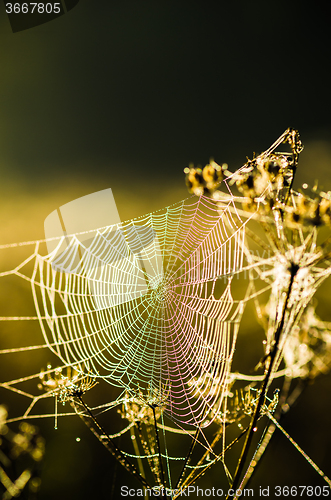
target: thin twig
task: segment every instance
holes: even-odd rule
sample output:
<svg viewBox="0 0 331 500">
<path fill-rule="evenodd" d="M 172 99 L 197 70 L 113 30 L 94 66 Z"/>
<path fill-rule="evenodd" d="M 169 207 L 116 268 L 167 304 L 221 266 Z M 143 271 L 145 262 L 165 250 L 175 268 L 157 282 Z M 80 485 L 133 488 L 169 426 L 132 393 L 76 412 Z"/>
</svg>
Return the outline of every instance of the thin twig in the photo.
<svg viewBox="0 0 331 500">
<path fill-rule="evenodd" d="M 250 466 L 250 472 L 246 474 L 242 483 L 242 489 L 248 486 L 252 478 L 259 466 L 261 462 L 260 461 L 277 427 L 272 423 L 270 423 L 269 426 L 257 453 L 254 458 L 255 464 Z M 302 379 L 299 383 L 295 388 L 288 397 L 284 395 L 285 397 L 280 396 L 280 403 L 278 409 L 276 410 L 275 417 L 277 421 L 281 421 L 282 419 L 293 405 L 306 386 L 302 384 Z M 284 386 L 288 385 L 292 380 L 285 378 Z M 287 388 L 285 386 L 285 392 L 288 392 Z"/>
<path fill-rule="evenodd" d="M 196 468 L 195 470 L 194 468 L 190 473 L 185 479 L 181 485 L 180 483 L 177 487 L 179 488 L 185 486 L 195 473 Z M 222 427 L 221 430 L 217 432 L 217 433 L 214 439 L 210 445 L 211 448 L 213 449 L 221 437 L 222 435 Z M 197 467 L 201 466 L 204 461 L 209 453 L 210 453 L 208 449 L 207 449 L 198 462 L 196 466 Z M 216 463 L 216 459 L 218 460 L 217 455 L 215 459 L 211 465 L 215 464 Z M 191 482 L 190 482 L 191 485 L 193 483 Z M 194 480 L 193 482 L 195 482 L 195 478 Z"/>
<path fill-rule="evenodd" d="M 81 395 L 77 394 L 76 397 L 84 408 L 87 413 L 94 424 L 106 439 L 102 439 L 98 433 L 93 427 L 90 422 L 85 415 L 78 411 L 74 400 L 71 401 L 71 404 L 79 416 L 84 422 L 91 431 L 106 448 L 126 470 L 139 480 L 142 485 L 146 488 L 151 488 L 149 484 L 144 477 L 140 474 L 136 468 L 127 458 L 112 440 L 104 429 L 99 423 L 83 400 Z"/>
<path fill-rule="evenodd" d="M 158 431 L 155 408 L 152 404 L 151 407 L 153 412 L 154 424 L 154 425 L 156 440 L 157 449 L 159 458 L 159 462 L 162 486 L 166 487 L 162 460 L 160 444 Z M 168 498 L 166 492 L 165 494 L 165 498 Z"/>
<path fill-rule="evenodd" d="M 295 447 L 308 462 L 314 469 L 324 480 L 331 488 L 331 481 L 329 477 L 324 474 L 324 473 L 317 465 L 304 451 L 296 442 L 285 430 L 269 412 L 267 414 L 268 417 L 275 425 L 287 438 Z"/>
<path fill-rule="evenodd" d="M 282 318 L 276 331 L 273 348 L 270 354 L 270 359 L 268 368 L 259 397 L 251 423 L 249 427 L 249 431 L 234 475 L 232 486 L 232 491 L 236 490 L 240 481 L 241 474 L 243 470 L 253 437 L 255 431 L 254 430 L 257 422 L 260 417 L 260 411 L 264 403 L 271 376 L 274 363 L 278 350 L 279 343 L 283 329 L 288 302 L 291 292 L 294 279 L 299 267 L 292 263 L 290 280 L 282 314 Z M 228 494 L 227 499 L 233 498 L 234 494 Z"/>
<path fill-rule="evenodd" d="M 141 424 L 138 420 L 136 423 L 141 444 L 144 452 L 147 457 L 148 464 L 153 476 L 156 483 L 160 484 L 159 472 L 157 469 L 157 464 L 155 464 L 155 458 L 153 457 L 154 453 L 150 446 L 152 439 L 148 427 L 150 426 L 146 423 L 146 431 L 148 440 L 146 440 L 143 434 L 143 430 Z"/>
<path fill-rule="evenodd" d="M 176 483 L 175 488 L 176 489 L 179 487 L 180 483 L 181 480 L 184 474 L 186 467 L 187 466 L 189 462 L 195 446 L 200 430 L 200 428 L 198 427 L 194 436 L 192 439 L 191 443 L 190 448 L 186 456 L 186 458 L 183 466 Z"/>
<path fill-rule="evenodd" d="M 191 485 L 193 484 L 200 478 L 216 463 L 223 458 L 226 452 L 244 436 L 249 429 L 249 425 L 230 443 L 229 444 L 218 456 L 216 456 L 214 460 L 200 472 L 196 475 L 194 477 L 190 482 L 185 481 L 185 482 L 181 487 L 179 491 L 181 492 L 178 495 L 173 497 L 173 500 L 174 500 L 186 489 Z"/>
</svg>

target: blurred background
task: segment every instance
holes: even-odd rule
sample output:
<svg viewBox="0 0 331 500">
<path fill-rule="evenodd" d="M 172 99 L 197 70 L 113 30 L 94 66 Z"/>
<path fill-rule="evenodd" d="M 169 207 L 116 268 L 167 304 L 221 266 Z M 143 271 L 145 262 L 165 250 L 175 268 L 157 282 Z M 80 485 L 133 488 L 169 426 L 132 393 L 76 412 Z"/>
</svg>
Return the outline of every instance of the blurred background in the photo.
<svg viewBox="0 0 331 500">
<path fill-rule="evenodd" d="M 299 130 L 305 147 L 300 159 L 295 187 L 305 182 L 311 185 L 318 179 L 321 187 L 331 190 L 330 56 L 331 42 L 326 8 L 319 1 L 310 4 L 297 1 L 240 1 L 215 4 L 196 1 L 97 1 L 81 0 L 75 8 L 52 22 L 13 34 L 2 2 L 0 9 L 0 244 L 44 238 L 43 222 L 50 212 L 76 198 L 111 186 L 122 221 L 161 208 L 187 196 L 183 170 L 190 162 L 203 165 L 212 157 L 219 163 L 227 162 L 232 172 L 254 154 L 267 149 L 289 125 Z M 77 418 L 63 419 L 55 432 L 53 421 L 36 422 L 46 440 L 46 456 L 42 478 L 41 499 L 77 499 L 118 497 L 121 484 L 133 483 L 120 470 L 114 483 L 114 461 Z M 331 409 L 331 377 L 325 376 L 311 386 L 283 422 L 286 429 L 329 476 L 331 471 L 327 453 L 331 445 L 329 417 Z M 274 485 L 324 484 L 318 476 L 285 438 L 277 432 L 251 487 Z M 243 325 L 236 361 L 253 367 L 256 354 L 248 317 Z M 325 285 L 318 294 L 318 314 L 331 322 L 330 287 Z M 19 310 L 19 293 L 1 289 L 2 310 Z M 1 326 L 0 349 L 18 335 L 14 328 Z M 203 479 L 205 487 L 218 480 L 219 473 L 216 469 Z M 8 358 L 8 373 L 15 371 Z"/>
</svg>

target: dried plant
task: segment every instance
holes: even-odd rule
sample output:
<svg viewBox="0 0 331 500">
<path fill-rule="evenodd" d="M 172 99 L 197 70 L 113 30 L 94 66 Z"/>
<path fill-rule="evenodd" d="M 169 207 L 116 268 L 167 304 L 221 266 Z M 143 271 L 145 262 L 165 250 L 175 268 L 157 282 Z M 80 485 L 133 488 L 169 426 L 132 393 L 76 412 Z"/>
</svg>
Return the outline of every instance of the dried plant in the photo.
<svg viewBox="0 0 331 500">
<path fill-rule="evenodd" d="M 331 272 L 331 193 L 304 185 L 299 193 L 292 186 L 303 146 L 297 131 L 289 128 L 269 149 L 250 160 L 234 173 L 212 161 L 203 168 L 190 166 L 185 169 L 187 186 L 193 197 L 158 214 L 149 214 L 135 227 L 132 220 L 124 226 L 127 239 L 133 233 L 148 242 L 135 251 L 138 256 L 112 260 L 110 266 L 120 275 L 132 267 L 141 271 L 139 263 L 145 259 L 142 276 L 148 276 L 145 295 L 130 291 L 118 280 L 118 300 L 111 301 L 108 296 L 109 285 L 99 269 L 88 274 L 63 276 L 52 269 L 49 256 L 40 256 L 38 241 L 32 256 L 37 261 L 31 281 L 38 318 L 42 326 L 45 343 L 61 361 L 61 366 L 54 368 L 50 365 L 35 376 L 23 378 L 1 384 L 3 388 L 19 393 L 18 384 L 39 378 L 39 388 L 42 392 L 37 397 L 25 391 L 31 402 L 23 417 L 33 418 L 32 411 L 41 399 L 55 398 L 55 421 L 68 413 L 58 410 L 58 401 L 69 404 L 103 445 L 142 485 L 142 495 L 176 499 L 189 490 L 213 467 L 220 467 L 223 472 L 222 489 L 232 491 L 227 498 L 238 498 L 251 479 L 275 430 L 282 432 L 330 487 L 331 481 L 287 433 L 279 422 L 297 399 L 306 385 L 329 371 L 331 366 L 331 325 L 319 319 L 315 310 L 314 293 Z M 247 302 L 254 302 L 257 319 L 264 331 L 262 358 L 249 374 L 232 371 L 232 363 L 236 344 L 240 339 L 239 325 Z M 114 228 L 97 232 L 86 258 L 74 234 L 67 255 L 80 255 L 80 260 L 105 257 L 105 250 L 113 249 Z M 109 383 L 121 388 L 119 396 L 101 405 L 93 400 L 96 382 L 103 388 Z M 112 420 L 105 417 L 116 408 L 125 427 L 112 433 L 107 431 Z M 148 225 L 159 237 L 152 240 L 142 224 Z M 286 153 L 277 149 L 282 143 L 289 149 Z M 235 458 L 236 468 L 227 466 Z M 91 291 L 98 290 L 97 301 Z M 61 302 L 61 315 L 56 311 Z M 19 348 L 5 351 L 15 353 Z"/>
</svg>

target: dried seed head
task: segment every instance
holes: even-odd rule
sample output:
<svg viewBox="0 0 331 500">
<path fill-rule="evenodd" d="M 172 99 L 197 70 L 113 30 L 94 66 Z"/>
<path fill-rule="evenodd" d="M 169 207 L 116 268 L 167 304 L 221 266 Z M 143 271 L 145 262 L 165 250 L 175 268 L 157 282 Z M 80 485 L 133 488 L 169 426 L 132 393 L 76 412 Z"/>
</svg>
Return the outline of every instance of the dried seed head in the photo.
<svg viewBox="0 0 331 500">
<path fill-rule="evenodd" d="M 186 174 L 186 182 L 189 192 L 199 196 L 203 194 L 211 194 L 218 188 L 220 183 L 223 179 L 223 171 L 222 167 L 212 160 L 202 169 L 199 167 L 195 168 L 192 164 L 184 169 L 184 173 Z"/>
<path fill-rule="evenodd" d="M 97 384 L 95 377 L 92 377 L 88 374 L 84 374 L 84 370 L 79 365 L 72 367 L 67 367 L 66 373 L 65 377 L 62 372 L 62 368 L 56 368 L 53 372 L 49 364 L 46 374 L 42 371 L 39 376 L 41 383 L 37 385 L 39 389 L 43 389 L 47 392 L 49 392 L 54 396 L 59 396 L 61 402 L 65 403 L 65 402 L 70 400 L 75 396 L 81 396 Z"/>
</svg>

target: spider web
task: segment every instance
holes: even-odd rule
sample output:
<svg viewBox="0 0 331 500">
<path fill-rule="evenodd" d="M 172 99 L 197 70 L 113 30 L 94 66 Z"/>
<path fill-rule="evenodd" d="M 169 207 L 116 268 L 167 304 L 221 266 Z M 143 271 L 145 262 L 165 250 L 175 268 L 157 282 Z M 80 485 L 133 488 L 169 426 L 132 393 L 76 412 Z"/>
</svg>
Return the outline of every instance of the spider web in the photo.
<svg viewBox="0 0 331 500">
<path fill-rule="evenodd" d="M 4 349 L 3 354 L 36 350 L 46 347 L 56 356 L 60 367 L 65 368 L 73 367 L 80 377 L 88 376 L 121 388 L 128 394 L 143 401 L 164 407 L 165 415 L 177 422 L 198 426 L 209 411 L 222 403 L 231 366 L 240 321 L 247 296 L 234 300 L 231 291 L 232 278 L 243 269 L 245 246 L 245 222 L 241 219 L 235 205 L 234 196 L 225 195 L 221 211 L 214 201 L 204 196 L 189 198 L 169 207 L 142 217 L 96 230 L 44 240 L 2 246 L 1 250 L 26 247 L 31 254 L 15 267 L 0 273 L 1 278 L 15 277 L 26 281 L 30 284 L 36 316 L 1 317 L 2 321 L 39 320 L 43 341 L 40 345 Z M 34 395 L 22 389 L 22 383 L 41 377 L 39 373 L 3 383 L 2 387 L 29 397 L 32 401 L 23 417 L 29 416 L 35 403 L 47 395 Z M 48 377 L 56 369 L 49 367 L 44 373 Z"/>
<path fill-rule="evenodd" d="M 250 162 L 223 181 L 228 193 L 218 191 L 211 197 L 192 197 L 153 213 L 128 221 L 87 231 L 80 231 L 36 241 L 1 245 L 0 289 L 6 311 L 0 318 L 3 334 L 1 356 L 10 363 L 0 365 L 2 380 L 0 387 L 20 399 L 16 415 L 6 422 L 34 418 L 55 417 L 55 428 L 58 416 L 79 415 L 103 444 L 109 447 L 113 438 L 130 434 L 131 439 L 121 451 L 115 447 L 116 458 L 132 473 L 128 459 L 134 458 L 144 479 L 142 459 L 148 462 L 155 484 L 188 487 L 220 459 L 231 485 L 232 479 L 224 460 L 225 453 L 248 429 L 243 430 L 234 441 L 227 443 L 226 426 L 234 422 L 242 429 L 241 420 L 251 414 L 259 399 L 251 386 L 264 380 L 265 375 L 245 375 L 233 373 L 232 364 L 240 323 L 246 303 L 253 299 L 257 313 L 262 317 L 259 299 L 281 309 L 284 286 L 288 285 L 288 261 L 296 256 L 291 245 L 285 250 L 274 245 L 270 230 L 271 251 L 246 223 L 258 220 L 257 209 L 250 212 L 242 209 L 248 198 L 233 195 L 229 186 L 253 170 Z M 293 332 L 312 325 L 311 315 L 301 316 L 317 287 L 330 273 L 329 263 L 313 266 L 307 275 L 301 258 L 302 268 L 295 278 L 289 300 L 296 299 L 287 318 L 280 350 L 270 378 L 286 377 L 285 382 L 302 375 L 313 360 L 317 372 L 322 371 L 312 348 L 303 356 L 299 348 L 301 340 Z M 94 418 L 116 407 L 127 423 L 124 429 L 109 436 Z M 169 455 L 166 435 L 170 432 L 191 440 L 186 457 Z M 294 251 L 306 256 L 308 270 L 316 243 L 315 231 L 307 239 L 299 228 L 297 238 L 301 243 Z M 264 344 L 268 350 L 278 320 L 270 313 Z M 268 255 L 256 254 L 246 242 L 247 235 L 268 251 Z M 102 384 L 102 393 L 96 388 L 88 406 L 80 397 L 97 383 Z M 250 382 L 238 400 L 239 391 L 230 392 L 234 380 Z M 271 418 L 278 401 L 275 397 L 263 406 L 263 414 Z M 169 463 L 181 462 L 183 468 L 175 485 Z M 286 132 L 270 148 L 255 160 L 264 162 L 284 138 Z M 279 369 L 283 347 L 291 330 L 291 349 L 284 350 L 285 369 Z M 64 403 L 69 401 L 74 410 L 58 410 L 58 399 Z M 214 420 L 217 430 L 209 440 L 206 429 Z M 269 184 L 256 202 L 264 204 L 269 189 Z M 196 442 L 204 450 L 200 459 L 193 452 Z M 48 398 L 55 400 L 55 410 L 50 412 Z M 129 443 L 134 446 L 134 453 L 123 451 Z M 329 346 L 329 335 L 323 333 L 324 344 Z M 319 328 L 322 332 L 330 328 L 322 322 Z M 223 447 L 216 454 L 218 440 Z M 291 185 L 292 179 L 290 171 L 287 186 Z M 277 193 L 282 200 L 286 191 Z M 313 462 L 314 469 L 325 477 Z M 137 431 L 140 445 L 135 441 Z M 107 402 L 100 402 L 101 395 Z"/>
</svg>

